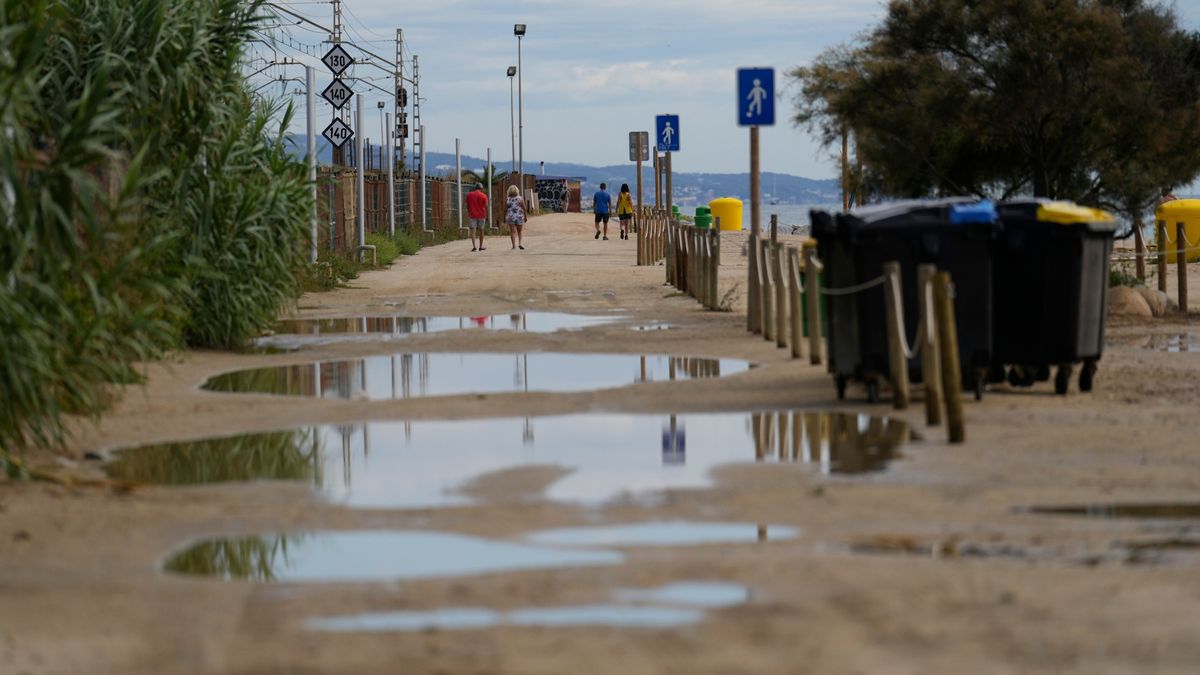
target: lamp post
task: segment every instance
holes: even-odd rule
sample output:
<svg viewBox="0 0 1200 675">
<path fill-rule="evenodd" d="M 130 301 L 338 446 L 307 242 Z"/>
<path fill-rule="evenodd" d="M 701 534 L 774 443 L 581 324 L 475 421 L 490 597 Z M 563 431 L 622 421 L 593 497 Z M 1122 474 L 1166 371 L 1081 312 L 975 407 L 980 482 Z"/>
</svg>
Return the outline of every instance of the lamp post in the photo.
<svg viewBox="0 0 1200 675">
<path fill-rule="evenodd" d="M 517 160 L 516 145 L 515 115 L 513 82 L 513 78 L 517 73 L 517 66 L 509 66 L 507 69 L 507 75 L 510 81 L 510 135 L 512 150 L 511 159 L 512 157 L 512 173 L 516 172 L 516 164 Z"/>
<path fill-rule="evenodd" d="M 521 56 L 521 47 L 522 39 L 526 33 L 526 24 L 514 24 L 514 34 L 518 39 L 518 70 L 517 74 L 518 86 L 518 119 L 519 173 L 520 189 L 523 197 L 524 193 L 524 182 L 523 178 L 524 174 L 523 161 L 523 102 L 522 98 L 523 88 L 523 68 Z"/>
</svg>

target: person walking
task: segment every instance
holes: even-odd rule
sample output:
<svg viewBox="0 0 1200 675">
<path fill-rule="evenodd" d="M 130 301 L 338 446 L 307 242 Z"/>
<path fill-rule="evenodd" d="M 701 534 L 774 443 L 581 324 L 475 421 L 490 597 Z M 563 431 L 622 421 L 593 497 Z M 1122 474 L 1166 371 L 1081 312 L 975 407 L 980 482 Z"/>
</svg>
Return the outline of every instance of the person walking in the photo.
<svg viewBox="0 0 1200 675">
<path fill-rule="evenodd" d="M 466 202 L 469 220 L 469 232 L 473 246 L 472 251 L 484 251 L 484 234 L 486 226 L 488 203 L 488 198 L 480 184 L 475 184 L 474 188 L 466 197 Z M 476 234 L 478 234 L 478 249 L 476 249 Z"/>
<path fill-rule="evenodd" d="M 624 240 L 628 240 L 628 232 L 630 231 L 633 214 L 633 204 L 631 195 L 628 184 L 622 184 L 618 197 L 617 204 L 617 214 L 619 218 L 620 230 L 620 238 Z"/>
<path fill-rule="evenodd" d="M 595 216 L 595 224 L 596 228 L 595 239 L 601 239 L 601 222 L 603 222 L 603 239 L 608 241 L 607 232 L 608 224 L 612 206 L 611 197 L 606 190 L 606 183 L 601 183 L 597 192 L 593 195 L 593 208 Z"/>
<path fill-rule="evenodd" d="M 524 201 L 517 186 L 509 186 L 507 193 L 505 220 L 509 227 L 509 231 L 513 246 L 512 248 L 524 250 L 523 241 L 523 226 L 526 220 L 526 209 Z"/>
</svg>

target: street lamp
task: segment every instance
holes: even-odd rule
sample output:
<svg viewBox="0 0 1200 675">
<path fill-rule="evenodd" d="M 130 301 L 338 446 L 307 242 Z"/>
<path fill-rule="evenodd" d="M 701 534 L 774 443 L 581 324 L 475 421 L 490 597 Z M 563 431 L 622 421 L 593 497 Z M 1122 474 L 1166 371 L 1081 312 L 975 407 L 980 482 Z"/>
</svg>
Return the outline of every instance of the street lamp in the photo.
<svg viewBox="0 0 1200 675">
<path fill-rule="evenodd" d="M 518 39 L 518 70 L 517 74 L 518 86 L 518 128 L 520 188 L 523 196 L 524 192 L 523 143 L 523 103 L 522 99 L 523 87 L 523 68 L 521 56 L 521 45 L 522 39 L 526 33 L 526 24 L 514 24 L 514 34 Z"/>
<path fill-rule="evenodd" d="M 512 164 L 512 173 L 516 172 L 517 153 L 516 152 L 516 140 L 513 83 L 513 78 L 517 73 L 517 66 L 509 66 L 507 69 L 507 75 L 510 81 L 510 137 L 512 148 L 511 152 Z"/>
</svg>

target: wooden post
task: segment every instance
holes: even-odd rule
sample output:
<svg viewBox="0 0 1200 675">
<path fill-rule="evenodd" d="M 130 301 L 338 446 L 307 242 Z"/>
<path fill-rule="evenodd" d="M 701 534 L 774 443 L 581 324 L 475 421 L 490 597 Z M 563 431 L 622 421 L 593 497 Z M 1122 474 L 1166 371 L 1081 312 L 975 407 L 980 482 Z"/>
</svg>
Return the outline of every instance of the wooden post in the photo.
<svg viewBox="0 0 1200 675">
<path fill-rule="evenodd" d="M 940 360 L 949 443 L 962 443 L 965 439 L 965 433 L 962 406 L 962 379 L 960 370 L 954 308 L 951 293 L 951 280 L 948 272 L 938 272 L 935 276 L 935 300 L 937 319 Z"/>
<path fill-rule="evenodd" d="M 1156 239 L 1158 246 L 1158 290 L 1165 293 L 1167 289 L 1166 270 L 1166 221 L 1156 221 Z"/>
<path fill-rule="evenodd" d="M 805 284 L 804 289 L 806 297 L 809 342 L 810 364 L 815 365 L 821 364 L 821 324 L 819 311 L 820 305 L 820 288 L 819 273 L 816 260 L 816 252 L 813 248 L 804 249 L 805 275 Z"/>
<path fill-rule="evenodd" d="M 760 247 L 761 257 L 759 261 L 762 281 L 762 291 L 760 295 L 762 304 L 762 334 L 765 340 L 774 341 L 775 320 L 774 315 L 774 282 L 772 275 L 771 252 L 774 246 L 769 242 L 764 242 Z"/>
<path fill-rule="evenodd" d="M 772 214 L 770 220 L 770 239 L 772 246 L 776 245 L 778 242 L 778 217 L 776 214 Z"/>
<path fill-rule="evenodd" d="M 674 233 L 668 224 L 664 230 L 664 246 L 665 266 L 664 264 L 666 279 L 667 283 L 673 286 L 677 283 L 674 274 L 675 257 L 673 249 L 673 243 Z"/>
<path fill-rule="evenodd" d="M 710 290 L 709 296 L 713 301 L 713 310 L 721 310 L 721 299 L 719 296 L 721 293 L 721 228 L 719 227 L 708 234 L 713 242 L 713 259 L 709 263 L 713 265 L 713 270 L 712 279 L 709 279 Z M 716 219 L 716 222 L 720 223 L 722 219 Z"/>
<path fill-rule="evenodd" d="M 1140 218 L 1136 218 L 1134 224 L 1135 251 L 1136 257 L 1135 263 L 1136 277 L 1141 281 L 1145 282 L 1145 254 L 1146 250 L 1142 228 L 1143 223 Z"/>
<path fill-rule="evenodd" d="M 903 345 L 905 328 L 902 315 L 902 300 L 900 266 L 897 261 L 884 262 L 883 271 L 886 279 L 884 288 L 888 352 L 894 408 L 898 410 L 907 409 L 910 399 L 910 392 L 907 357 Z"/>
<path fill-rule="evenodd" d="M 655 149 L 653 159 L 654 183 L 654 188 L 655 192 L 654 199 L 654 204 L 655 208 L 661 208 L 661 178 L 660 157 L 657 149 Z"/>
<path fill-rule="evenodd" d="M 789 313 L 791 331 L 790 342 L 792 359 L 800 358 L 802 354 L 803 331 L 802 326 L 800 262 L 799 253 L 794 247 L 787 247 L 788 261 Z"/>
<path fill-rule="evenodd" d="M 774 304 L 776 320 L 775 335 L 777 348 L 787 348 L 787 294 L 786 279 L 783 273 L 784 267 L 783 259 L 784 253 L 782 244 L 777 242 L 772 245 L 773 275 L 775 285 L 775 300 Z M 776 216 L 772 216 L 772 227 L 775 228 Z"/>
<path fill-rule="evenodd" d="M 1176 222 L 1176 249 L 1177 255 L 1176 259 L 1178 284 L 1178 304 L 1181 312 L 1186 315 L 1188 310 L 1187 265 L 1186 258 L 1187 240 L 1184 222 Z"/>
<path fill-rule="evenodd" d="M 843 211 L 849 210 L 849 182 L 848 137 L 848 129 L 843 127 L 841 133 L 841 168 L 842 177 L 841 181 L 842 195 L 842 207 Z"/>
<path fill-rule="evenodd" d="M 920 312 L 919 316 L 922 328 L 920 334 L 922 339 L 921 350 L 922 376 L 924 384 L 924 396 L 927 425 L 934 426 L 941 424 L 941 377 L 939 362 L 937 331 L 932 286 L 937 268 L 931 264 L 918 265 L 918 292 Z"/>
<path fill-rule="evenodd" d="M 760 330 L 759 307 L 759 276 L 757 267 L 759 240 L 758 234 L 752 232 L 749 238 L 748 255 L 747 300 L 747 330 L 753 334 Z"/>
</svg>

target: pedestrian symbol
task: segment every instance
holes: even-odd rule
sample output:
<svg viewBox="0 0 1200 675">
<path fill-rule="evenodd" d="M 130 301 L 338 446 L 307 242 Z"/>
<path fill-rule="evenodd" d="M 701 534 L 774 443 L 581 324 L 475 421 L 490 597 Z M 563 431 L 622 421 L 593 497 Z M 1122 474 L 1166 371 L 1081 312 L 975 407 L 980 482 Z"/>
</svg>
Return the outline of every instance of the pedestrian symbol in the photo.
<svg viewBox="0 0 1200 675">
<path fill-rule="evenodd" d="M 658 115 L 656 118 L 656 147 L 658 152 L 672 152 L 680 150 L 679 115 Z"/>
<path fill-rule="evenodd" d="M 742 126 L 767 126 L 774 125 L 774 70 L 770 68 L 745 68 L 737 70 L 738 92 L 738 124 Z"/>
</svg>

